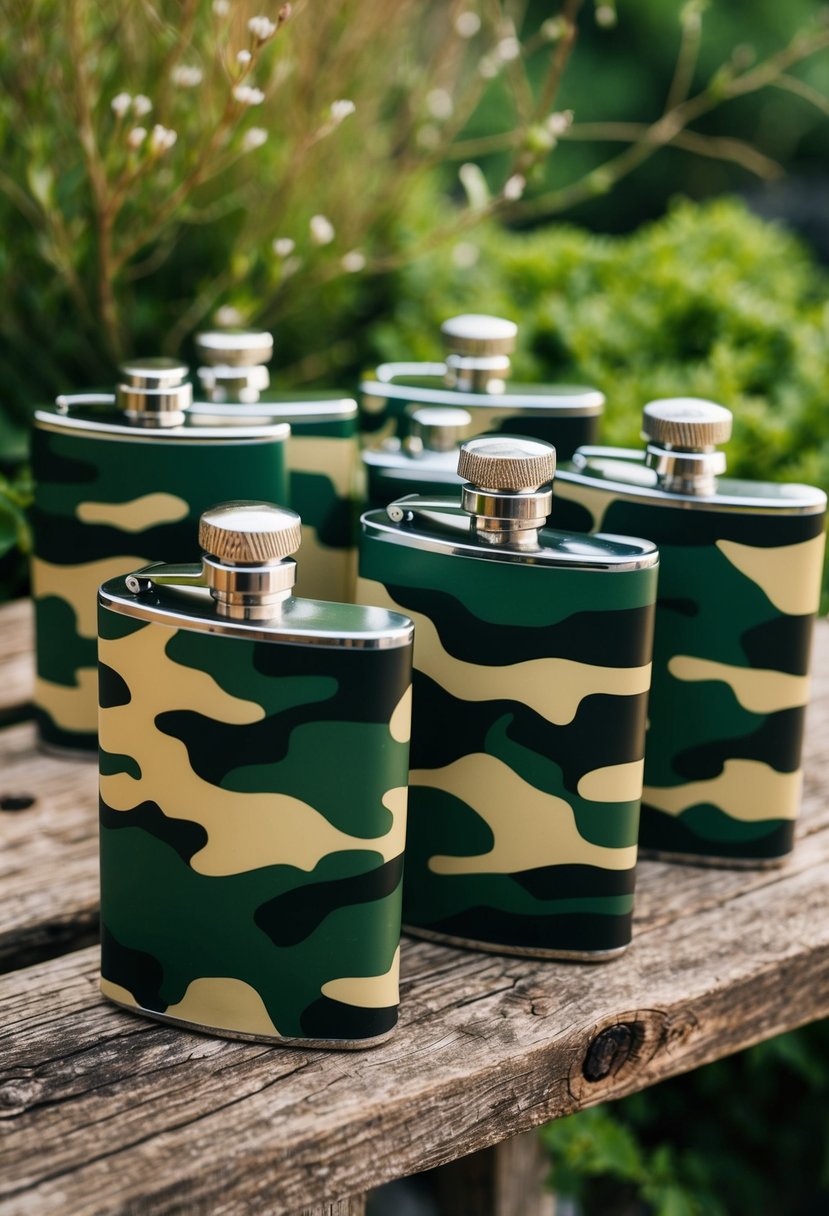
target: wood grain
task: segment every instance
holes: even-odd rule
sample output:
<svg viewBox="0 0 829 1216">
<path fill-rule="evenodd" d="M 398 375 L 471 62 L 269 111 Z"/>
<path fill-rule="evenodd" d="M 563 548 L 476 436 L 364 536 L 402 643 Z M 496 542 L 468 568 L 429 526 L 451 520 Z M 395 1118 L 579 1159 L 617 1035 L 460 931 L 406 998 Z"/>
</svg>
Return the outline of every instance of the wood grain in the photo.
<svg viewBox="0 0 829 1216">
<path fill-rule="evenodd" d="M 9 721 L 29 711 L 34 683 L 33 636 L 33 618 L 31 602 L 27 599 L 0 605 L 0 722 Z"/>
<path fill-rule="evenodd" d="M 479 1150 L 551 1118 L 643 1087 L 829 1013 L 829 828 L 805 840 L 810 865 L 786 867 L 728 901 L 640 931 L 628 955 L 601 968 L 538 963 L 451 950 L 434 944 L 407 942 L 403 951 L 402 1025 L 393 1040 L 370 1052 L 329 1054 L 228 1042 L 166 1028 L 103 1004 L 97 994 L 97 952 L 88 948 L 0 979 L 0 1114 L 7 1120 L 0 1158 L 2 1212 L 140 1213 L 286 1211 L 367 1190 L 375 1184 Z"/>
<path fill-rule="evenodd" d="M 0 730 L 0 805 L 22 808 L 0 811 L 0 970 L 9 970 L 94 941 L 98 919 L 97 825 L 97 766 L 94 758 L 68 761 L 36 752 L 34 724 L 26 723 Z"/>
</svg>

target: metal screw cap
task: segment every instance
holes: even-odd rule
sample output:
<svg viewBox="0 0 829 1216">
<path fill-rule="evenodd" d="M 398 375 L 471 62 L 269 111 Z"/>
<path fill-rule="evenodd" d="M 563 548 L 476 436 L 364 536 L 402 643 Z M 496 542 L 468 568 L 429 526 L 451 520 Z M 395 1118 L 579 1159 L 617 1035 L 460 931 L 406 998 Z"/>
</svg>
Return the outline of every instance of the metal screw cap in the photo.
<svg viewBox="0 0 829 1216">
<path fill-rule="evenodd" d="M 234 501 L 215 506 L 202 514 L 199 526 L 199 542 L 205 553 L 219 562 L 234 565 L 265 565 L 280 561 L 296 552 L 301 542 L 301 521 L 297 512 L 264 502 L 256 501 Z"/>
<path fill-rule="evenodd" d="M 642 432 L 643 438 L 658 445 L 691 450 L 715 447 L 728 441 L 732 431 L 732 413 L 727 408 L 706 400 L 693 398 L 673 398 L 656 400 L 645 405 L 643 412 Z"/>
<path fill-rule="evenodd" d="M 194 341 L 200 356 L 208 366 L 250 367 L 268 362 L 273 356 L 273 336 L 270 332 L 247 329 L 232 329 L 207 331 L 196 334 Z"/>
<path fill-rule="evenodd" d="M 469 440 L 462 445 L 459 456 L 458 473 L 461 479 L 475 486 L 504 491 L 534 491 L 553 480 L 556 466 L 555 447 L 545 442 L 518 436 L 496 435 L 482 435 Z"/>
<path fill-rule="evenodd" d="M 155 390 L 180 386 L 189 372 L 187 365 L 178 360 L 164 357 L 150 357 L 128 360 L 119 365 L 119 372 L 126 386 L 133 388 Z"/>
<path fill-rule="evenodd" d="M 509 320 L 482 314 L 464 314 L 449 319 L 442 324 L 441 330 L 447 350 L 455 354 L 481 357 L 510 354 L 515 348 L 517 333 L 517 325 Z"/>
<path fill-rule="evenodd" d="M 472 417 L 466 410 L 452 407 L 422 406 L 410 410 L 410 434 L 412 438 L 420 441 L 424 450 L 438 452 L 450 451 L 458 447 L 462 433 L 472 424 Z"/>
</svg>

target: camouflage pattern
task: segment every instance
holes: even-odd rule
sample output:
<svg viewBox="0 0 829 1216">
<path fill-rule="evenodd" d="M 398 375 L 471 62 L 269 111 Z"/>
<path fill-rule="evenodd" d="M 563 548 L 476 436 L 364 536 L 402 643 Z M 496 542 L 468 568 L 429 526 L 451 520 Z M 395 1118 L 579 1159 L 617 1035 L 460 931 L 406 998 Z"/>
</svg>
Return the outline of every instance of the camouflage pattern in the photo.
<svg viewBox="0 0 829 1216">
<path fill-rule="evenodd" d="M 653 545 L 599 541 L 579 548 L 605 559 L 609 552 L 655 563 L 646 568 L 611 570 L 559 565 L 491 559 L 491 549 L 476 557 L 416 548 L 374 528 L 386 515 L 377 511 L 363 516 L 358 599 L 407 613 L 415 622 L 410 806 L 403 922 L 412 932 L 483 949 L 551 957 L 601 957 L 621 950 L 630 942 L 656 569 Z M 545 545 L 564 545 L 556 533 L 541 533 Z"/>
<path fill-rule="evenodd" d="M 454 406 L 467 410 L 472 417 L 469 435 L 489 433 L 514 434 L 540 439 L 555 445 L 559 460 L 568 459 L 578 447 L 596 442 L 604 397 L 598 390 L 586 386 L 524 385 L 509 383 L 504 394 L 471 393 L 443 387 L 438 375 L 396 377 L 391 385 L 374 379 L 361 384 L 362 404 L 360 423 L 368 446 L 375 447 L 390 436 L 405 437 L 408 429 L 408 406 L 419 404 Z M 533 397 L 535 403 L 521 402 L 521 396 Z"/>
<path fill-rule="evenodd" d="M 411 643 L 380 650 L 333 645 L 306 646 L 210 633 L 123 614 L 106 605 L 107 593 L 126 595 L 122 579 L 105 586 L 99 611 L 102 990 L 107 997 L 143 1013 L 230 1035 L 360 1047 L 389 1034 L 397 1019 L 399 934 L 410 710 Z M 352 606 L 347 628 L 357 632 L 368 614 Z"/>
<path fill-rule="evenodd" d="M 302 517 L 302 562 L 298 568 L 297 595 L 334 602 L 352 602 L 356 575 L 356 550 L 359 512 L 362 505 L 357 402 L 334 394 L 316 390 L 305 393 L 281 394 L 266 391 L 258 404 L 219 404 L 199 402 L 193 409 L 197 416 L 261 417 L 264 409 L 270 421 L 289 423 L 292 432 L 287 445 L 289 503 Z"/>
<path fill-rule="evenodd" d="M 268 439 L 242 439 L 218 428 L 216 438 L 191 440 L 183 429 L 149 438 L 124 425 L 122 434 L 62 429 L 59 416 L 52 419 L 44 412 L 36 418 L 31 459 L 36 486 L 32 518 L 34 537 L 32 576 L 36 632 L 36 666 L 35 711 L 42 740 L 51 745 L 89 750 L 97 747 L 96 642 L 96 593 L 101 582 L 154 561 L 198 557 L 197 530 L 200 513 L 217 501 L 257 496 L 284 503 L 287 497 L 284 434 Z"/>
<path fill-rule="evenodd" d="M 818 605 L 824 543 L 824 512 L 809 514 L 755 513 L 708 505 L 695 510 L 687 498 L 673 503 L 665 493 L 649 502 L 627 500 L 624 485 L 605 485 L 588 475 L 560 470 L 552 518 L 557 527 L 642 534 L 653 540 L 660 549 L 660 573 L 654 645 L 654 676 L 649 711 L 640 846 L 650 852 L 709 861 L 760 863 L 782 857 L 792 849 L 802 781 L 801 754 L 813 620 Z M 630 471 L 640 488 L 645 471 L 641 463 Z M 745 494 L 752 483 L 731 483 Z"/>
</svg>

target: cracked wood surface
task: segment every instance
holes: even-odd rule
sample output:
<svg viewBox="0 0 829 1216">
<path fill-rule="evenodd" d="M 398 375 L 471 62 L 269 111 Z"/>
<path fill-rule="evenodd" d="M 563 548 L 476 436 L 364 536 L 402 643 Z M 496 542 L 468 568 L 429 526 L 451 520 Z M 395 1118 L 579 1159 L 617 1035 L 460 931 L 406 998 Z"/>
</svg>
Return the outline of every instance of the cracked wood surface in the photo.
<svg viewBox="0 0 829 1216">
<path fill-rule="evenodd" d="M 30 600 L 17 600 L 0 607 L 0 723 L 28 711 L 32 693 L 34 677 L 32 608 Z"/>
<path fill-rule="evenodd" d="M 483 1149 L 562 1113 L 637 1090 L 829 1012 L 829 740 L 829 625 L 817 634 L 815 701 L 809 719 L 804 810 L 796 852 L 779 870 L 744 872 L 642 863 L 634 945 L 621 960 L 593 967 L 501 958 L 407 940 L 402 953 L 401 1022 L 396 1036 L 372 1052 L 331 1053 L 271 1048 L 174 1030 L 103 1004 L 97 992 L 97 950 L 83 947 L 0 977 L 0 1211 L 11 1216 L 47 1213 L 293 1213 L 327 1202 L 332 1212 L 359 1212 L 361 1201 L 331 1201 Z M 0 731 L 1 795 L 33 796 L 32 806 L 0 815 L 0 941 L 9 967 L 83 943 L 92 932 L 97 898 L 94 765 L 37 755 L 30 725 Z"/>
</svg>

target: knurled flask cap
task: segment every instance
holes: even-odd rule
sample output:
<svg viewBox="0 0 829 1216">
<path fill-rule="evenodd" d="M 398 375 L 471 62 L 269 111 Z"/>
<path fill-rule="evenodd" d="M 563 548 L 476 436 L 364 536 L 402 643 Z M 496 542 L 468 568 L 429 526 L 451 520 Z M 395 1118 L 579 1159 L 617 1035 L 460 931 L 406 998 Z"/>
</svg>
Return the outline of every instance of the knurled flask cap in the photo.
<svg viewBox="0 0 829 1216">
<path fill-rule="evenodd" d="M 233 501 L 214 506 L 201 515 L 199 527 L 199 542 L 204 552 L 219 562 L 235 565 L 264 565 L 279 561 L 297 551 L 301 542 L 301 521 L 299 515 L 292 510 L 261 501 Z"/>
<path fill-rule="evenodd" d="M 273 335 L 267 331 L 239 328 L 204 331 L 195 335 L 194 341 L 199 355 L 206 365 L 213 366 L 250 367 L 266 363 L 273 357 Z"/>
<path fill-rule="evenodd" d="M 643 408 L 642 434 L 643 438 L 657 445 L 691 450 L 715 447 L 728 441 L 732 431 L 732 412 L 725 407 L 703 399 L 691 398 L 671 398 L 651 401 Z"/>
<path fill-rule="evenodd" d="M 469 440 L 462 445 L 459 456 L 458 473 L 462 480 L 477 487 L 511 492 L 534 491 L 553 481 L 556 465 L 555 447 L 545 442 L 520 436 L 496 435 L 482 435 Z"/>
<path fill-rule="evenodd" d="M 517 334 L 517 325 L 509 320 L 483 314 L 464 314 L 449 319 L 442 324 L 441 329 L 446 349 L 453 354 L 482 357 L 509 354 L 515 349 Z"/>
</svg>

